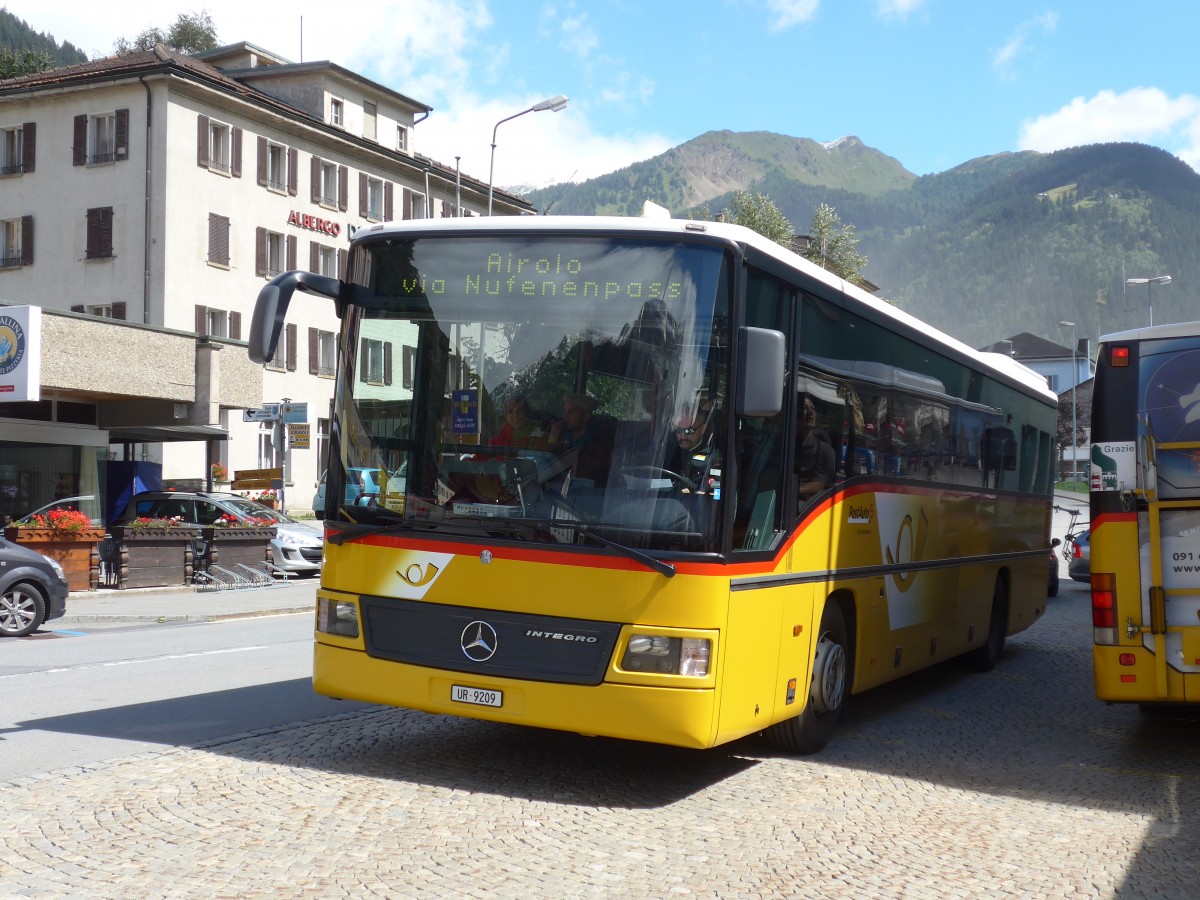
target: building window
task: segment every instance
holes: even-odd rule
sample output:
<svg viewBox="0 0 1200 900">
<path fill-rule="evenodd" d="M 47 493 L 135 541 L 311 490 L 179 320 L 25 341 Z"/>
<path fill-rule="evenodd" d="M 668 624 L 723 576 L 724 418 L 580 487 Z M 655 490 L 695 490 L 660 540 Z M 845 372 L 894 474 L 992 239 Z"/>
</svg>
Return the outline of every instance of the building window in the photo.
<svg viewBox="0 0 1200 900">
<path fill-rule="evenodd" d="M 241 340 L 241 314 L 237 312 L 232 312 L 200 305 L 195 305 L 195 329 L 197 334 L 204 336 L 227 338 L 235 340 Z"/>
<path fill-rule="evenodd" d="M 229 252 L 229 235 L 230 221 L 228 217 L 209 213 L 208 263 L 228 267 L 230 259 Z"/>
<path fill-rule="evenodd" d="M 336 206 L 338 202 L 338 167 L 335 163 L 322 161 L 320 171 L 320 201 L 323 205 Z"/>
<path fill-rule="evenodd" d="M 208 167 L 213 170 L 229 173 L 231 169 L 231 130 L 229 126 L 216 122 L 209 122 L 208 154 Z"/>
<path fill-rule="evenodd" d="M 114 112 L 89 115 L 85 114 L 77 115 L 74 120 L 72 155 L 72 164 L 77 166 L 108 164 L 128 158 L 128 109 L 119 109 Z M 27 141 L 24 155 L 28 158 L 31 147 Z M 29 165 L 30 161 L 25 159 L 25 171 L 31 171 Z"/>
<path fill-rule="evenodd" d="M 113 257 L 113 207 L 108 207 L 88 209 L 86 216 L 86 259 L 107 259 Z"/>
<path fill-rule="evenodd" d="M 421 219 L 426 218 L 426 199 L 424 195 L 414 193 L 412 196 L 412 208 L 411 219 Z"/>
<path fill-rule="evenodd" d="M 383 217 L 383 200 L 384 188 L 382 179 L 367 178 L 366 218 L 370 221 L 381 221 Z"/>
<path fill-rule="evenodd" d="M 338 273 L 338 261 L 336 248 L 324 246 L 320 246 L 318 253 L 318 262 L 317 273 L 326 276 L 337 277 Z"/>
<path fill-rule="evenodd" d="M 384 384 L 385 366 L 385 349 L 383 341 L 362 338 L 362 359 L 360 359 L 361 379 L 369 384 Z"/>
<path fill-rule="evenodd" d="M 370 101 L 364 101 L 363 106 L 363 114 L 364 118 L 363 129 L 363 137 L 370 140 L 376 140 L 377 134 L 377 108 L 376 104 Z"/>
<path fill-rule="evenodd" d="M 273 232 L 266 232 L 266 273 L 267 277 L 273 277 L 284 271 L 286 246 L 284 235 Z"/>
<path fill-rule="evenodd" d="M 22 219 L 9 219 L 2 222 L 2 236 L 3 244 L 0 250 L 0 267 L 5 268 L 18 267 L 22 265 L 23 258 L 22 251 Z"/>
<path fill-rule="evenodd" d="M 409 130 L 407 126 L 403 125 L 397 125 L 396 146 L 396 150 L 403 152 L 408 152 L 409 148 Z"/>
<path fill-rule="evenodd" d="M 339 127 L 343 127 L 344 121 L 344 105 L 342 100 L 334 98 L 330 98 L 330 124 Z"/>
<path fill-rule="evenodd" d="M 309 327 L 308 332 L 308 374 L 329 377 L 335 376 L 337 339 L 336 333 Z"/>
<path fill-rule="evenodd" d="M 288 156 L 286 147 L 276 144 L 269 144 L 267 154 L 267 182 L 269 188 L 282 192 L 287 190 L 288 181 L 287 162 Z"/>
<path fill-rule="evenodd" d="M 0 175 L 20 174 L 23 170 L 23 146 L 24 142 L 23 129 L 19 127 L 11 127 L 1 130 L 0 135 Z"/>
</svg>

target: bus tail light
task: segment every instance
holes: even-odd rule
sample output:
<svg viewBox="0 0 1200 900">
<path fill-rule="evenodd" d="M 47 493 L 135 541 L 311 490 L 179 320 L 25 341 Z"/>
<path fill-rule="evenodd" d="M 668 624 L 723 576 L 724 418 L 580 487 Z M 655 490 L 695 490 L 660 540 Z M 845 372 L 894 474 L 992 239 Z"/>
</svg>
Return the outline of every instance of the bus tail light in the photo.
<svg viewBox="0 0 1200 900">
<path fill-rule="evenodd" d="M 711 641 L 699 638 L 679 638 L 660 635 L 635 634 L 630 637 L 621 665 L 626 671 L 682 675 L 693 677 L 704 677 L 708 676 L 711 653 Z"/>
<path fill-rule="evenodd" d="M 1132 653 L 1123 653 L 1119 655 L 1118 660 L 1119 665 L 1127 667 L 1136 665 L 1136 655 Z"/>
<path fill-rule="evenodd" d="M 317 632 L 355 638 L 359 637 L 359 624 L 356 604 L 344 601 L 336 601 L 324 598 L 318 598 L 317 611 Z"/>
<path fill-rule="evenodd" d="M 1092 573 L 1091 578 L 1092 612 L 1093 628 L 1113 631 L 1113 637 L 1104 643 L 1115 643 L 1116 599 L 1115 576 L 1108 573 Z M 1095 638 L 1100 643 L 1100 635 Z"/>
<path fill-rule="evenodd" d="M 1111 348 L 1110 355 L 1110 365 L 1113 367 L 1128 367 L 1130 363 L 1130 347 L 1123 345 L 1116 345 Z"/>
</svg>

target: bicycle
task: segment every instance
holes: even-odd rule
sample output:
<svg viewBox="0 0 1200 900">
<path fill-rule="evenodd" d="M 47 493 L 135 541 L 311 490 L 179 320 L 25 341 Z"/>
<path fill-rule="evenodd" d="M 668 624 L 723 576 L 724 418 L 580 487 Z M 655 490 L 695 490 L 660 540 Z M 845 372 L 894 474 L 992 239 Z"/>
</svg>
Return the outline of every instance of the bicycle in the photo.
<svg viewBox="0 0 1200 900">
<path fill-rule="evenodd" d="M 1062 543 L 1061 553 L 1064 560 L 1069 563 L 1072 559 L 1074 546 L 1077 535 L 1081 534 L 1083 530 L 1077 531 L 1075 526 L 1078 518 L 1082 515 L 1083 510 L 1079 508 L 1069 508 L 1053 505 L 1055 511 L 1066 513 L 1070 518 L 1065 539 Z"/>
</svg>

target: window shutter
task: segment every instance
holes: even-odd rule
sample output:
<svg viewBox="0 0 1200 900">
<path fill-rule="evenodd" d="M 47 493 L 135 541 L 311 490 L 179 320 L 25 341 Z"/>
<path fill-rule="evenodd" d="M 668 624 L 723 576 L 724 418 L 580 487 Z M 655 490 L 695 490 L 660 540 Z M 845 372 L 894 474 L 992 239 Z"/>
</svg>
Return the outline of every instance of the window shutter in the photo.
<svg viewBox="0 0 1200 900">
<path fill-rule="evenodd" d="M 93 208 L 86 211 L 86 235 L 85 258 L 92 259 L 99 257 L 100 241 L 100 230 L 99 226 L 100 216 L 100 209 Z"/>
<path fill-rule="evenodd" d="M 113 157 L 117 160 L 128 159 L 129 155 L 128 137 L 129 127 L 129 109 L 116 109 L 115 116 L 115 152 Z"/>
<path fill-rule="evenodd" d="M 309 268 L 311 272 L 318 273 L 320 265 L 320 245 L 315 241 L 309 241 L 310 248 L 309 257 Z"/>
<path fill-rule="evenodd" d="M 229 221 L 227 217 L 209 213 L 209 262 L 227 266 L 229 262 Z"/>
<path fill-rule="evenodd" d="M 297 269 L 297 252 L 298 240 L 295 235 L 288 235 L 286 238 L 286 271 L 293 271 Z"/>
<path fill-rule="evenodd" d="M 286 357 L 285 362 L 287 371 L 296 371 L 297 367 L 298 333 L 298 326 L 294 323 L 287 323 L 286 328 Z"/>
<path fill-rule="evenodd" d="M 448 218 L 453 217 L 453 207 L 449 200 L 442 200 L 442 218 Z"/>
<path fill-rule="evenodd" d="M 207 168 L 209 164 L 209 117 L 202 115 L 198 115 L 197 119 L 198 125 L 197 162 L 198 166 Z"/>
<path fill-rule="evenodd" d="M 35 169 L 36 131 L 36 123 L 31 122 L 23 124 L 23 130 L 22 167 L 24 173 L 32 173 Z"/>
<path fill-rule="evenodd" d="M 266 186 L 268 183 L 268 143 L 266 137 L 260 136 L 257 139 L 257 183 L 261 186 Z"/>
<path fill-rule="evenodd" d="M 403 188 L 402 195 L 402 219 L 407 220 L 412 219 L 412 194 L 411 190 L 407 188 Z"/>
<path fill-rule="evenodd" d="M 315 204 L 319 204 L 321 200 L 321 159 L 314 154 L 311 160 L 311 202 Z"/>
<path fill-rule="evenodd" d="M 412 389 L 412 368 L 414 351 L 412 347 L 406 345 L 402 345 L 402 379 L 401 386 L 406 389 Z"/>
<path fill-rule="evenodd" d="M 310 327 L 308 329 L 308 355 L 309 375 L 315 375 L 319 374 L 319 333 L 317 329 Z"/>
<path fill-rule="evenodd" d="M 366 172 L 360 172 L 359 179 L 359 217 L 364 219 L 368 217 L 368 178 Z"/>
<path fill-rule="evenodd" d="M 31 215 L 22 216 L 22 233 L 21 264 L 24 266 L 32 265 L 33 261 L 34 243 L 34 221 Z"/>
<path fill-rule="evenodd" d="M 289 148 L 288 153 L 288 162 L 287 191 L 289 195 L 294 196 L 298 193 L 298 150 L 294 148 Z"/>
<path fill-rule="evenodd" d="M 100 236 L 99 234 L 101 256 L 107 258 L 113 256 L 113 209 L 109 207 L 99 209 L 100 215 L 99 220 Z"/>
<path fill-rule="evenodd" d="M 229 332 L 228 336 L 232 339 L 237 340 L 241 340 L 241 313 L 236 311 L 231 311 L 228 316 L 229 328 Z"/>
<path fill-rule="evenodd" d="M 231 173 L 233 177 L 240 178 L 242 174 L 242 142 L 243 130 L 239 127 L 233 127 L 231 130 Z"/>
<path fill-rule="evenodd" d="M 77 166 L 86 164 L 87 135 L 87 115 L 76 115 L 74 119 L 72 155 L 72 164 Z"/>
<path fill-rule="evenodd" d="M 365 338 L 360 338 L 360 352 L 358 361 L 359 377 L 360 382 L 366 383 L 368 380 L 368 340 Z"/>
<path fill-rule="evenodd" d="M 112 318 L 118 320 L 126 320 L 127 316 L 127 303 L 124 301 L 116 301 L 111 304 L 112 314 Z"/>
<path fill-rule="evenodd" d="M 261 276 L 267 276 L 267 233 L 265 228 L 261 227 L 256 227 L 256 248 L 255 267 L 256 275 Z"/>
<path fill-rule="evenodd" d="M 347 280 L 347 260 L 348 256 L 347 251 L 340 248 L 337 252 L 337 277 L 343 280 Z"/>
<path fill-rule="evenodd" d="M 195 330 L 198 335 L 203 336 L 208 335 L 207 324 L 208 326 L 207 310 L 207 306 L 195 305 Z"/>
<path fill-rule="evenodd" d="M 384 209 L 383 214 L 386 221 L 393 221 L 393 202 L 394 188 L 392 183 L 389 181 L 384 183 Z"/>
<path fill-rule="evenodd" d="M 392 342 L 384 342 L 384 385 L 391 385 L 392 381 Z"/>
<path fill-rule="evenodd" d="M 343 212 L 348 210 L 348 167 L 343 165 L 338 167 L 338 209 Z"/>
</svg>

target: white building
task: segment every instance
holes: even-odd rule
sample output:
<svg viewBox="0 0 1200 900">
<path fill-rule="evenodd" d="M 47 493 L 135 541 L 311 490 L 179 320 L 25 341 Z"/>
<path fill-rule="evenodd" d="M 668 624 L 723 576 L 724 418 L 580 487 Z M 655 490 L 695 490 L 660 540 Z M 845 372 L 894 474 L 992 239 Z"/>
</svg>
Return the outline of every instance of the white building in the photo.
<svg viewBox="0 0 1200 900">
<path fill-rule="evenodd" d="M 249 365 L 244 343 L 256 294 L 269 277 L 295 267 L 336 275 L 344 266 L 349 238 L 357 228 L 380 220 L 481 214 L 487 211 L 488 186 L 417 154 L 420 126 L 431 108 L 330 62 L 294 64 L 244 42 L 190 58 L 160 47 L 0 82 L 0 305 L 38 306 L 44 313 L 40 401 L 7 403 L 0 394 L 0 515 L 19 515 L 65 493 L 103 491 L 106 458 L 161 461 L 163 484 L 200 488 L 216 460 L 232 471 L 283 466 L 290 510 L 306 510 L 322 466 L 335 367 L 336 315 L 329 301 L 296 302 L 278 357 L 267 367 Z M 311 448 L 281 449 L 272 443 L 273 424 L 243 421 L 242 410 L 285 399 L 307 404 Z M 493 210 L 500 215 L 532 212 L 522 199 L 497 191 Z"/>
</svg>

